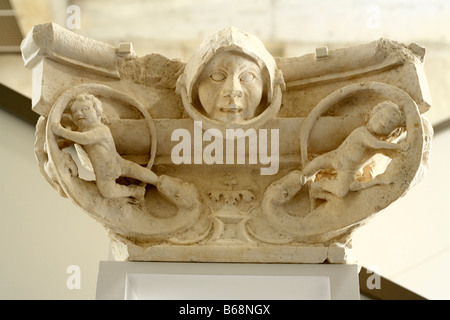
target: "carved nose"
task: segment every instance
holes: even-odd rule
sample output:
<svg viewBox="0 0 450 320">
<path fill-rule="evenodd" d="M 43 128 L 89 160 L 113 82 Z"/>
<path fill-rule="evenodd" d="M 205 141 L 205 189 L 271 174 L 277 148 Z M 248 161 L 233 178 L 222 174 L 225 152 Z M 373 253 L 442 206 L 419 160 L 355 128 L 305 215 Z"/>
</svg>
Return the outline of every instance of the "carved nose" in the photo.
<svg viewBox="0 0 450 320">
<path fill-rule="evenodd" d="M 227 90 L 223 90 L 222 92 L 222 96 L 227 97 L 235 98 L 238 97 L 242 97 L 243 95 L 243 91 L 238 89 L 229 89 Z"/>
<path fill-rule="evenodd" d="M 238 97 L 242 97 L 243 93 L 241 90 L 231 89 L 233 90 L 230 90 L 229 96 L 233 98 Z"/>
<path fill-rule="evenodd" d="M 243 96 L 243 92 L 241 88 L 240 84 L 238 81 L 232 80 L 233 81 L 228 81 L 222 91 L 222 95 L 225 97 L 230 97 L 232 98 L 241 97 Z"/>
</svg>

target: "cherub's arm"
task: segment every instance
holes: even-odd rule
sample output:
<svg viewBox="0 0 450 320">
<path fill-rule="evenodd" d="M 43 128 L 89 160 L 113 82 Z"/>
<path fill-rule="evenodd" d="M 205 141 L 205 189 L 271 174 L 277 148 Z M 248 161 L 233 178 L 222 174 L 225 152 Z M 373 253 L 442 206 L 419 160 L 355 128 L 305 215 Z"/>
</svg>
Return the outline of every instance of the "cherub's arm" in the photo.
<svg viewBox="0 0 450 320">
<path fill-rule="evenodd" d="M 56 134 L 62 137 L 75 142 L 76 143 L 83 145 L 89 144 L 96 143 L 102 140 L 103 138 L 98 129 L 94 129 L 86 132 L 78 132 L 66 129 L 59 123 L 53 123 L 51 126 L 52 131 Z"/>
<path fill-rule="evenodd" d="M 362 142 L 364 143 L 366 147 L 369 147 L 373 149 L 380 150 L 384 149 L 385 150 L 395 150 L 406 151 L 409 149 L 409 145 L 406 141 L 399 143 L 393 143 L 381 140 L 376 137 L 369 132 L 368 130 L 364 130 L 363 133 L 363 138 Z"/>
</svg>

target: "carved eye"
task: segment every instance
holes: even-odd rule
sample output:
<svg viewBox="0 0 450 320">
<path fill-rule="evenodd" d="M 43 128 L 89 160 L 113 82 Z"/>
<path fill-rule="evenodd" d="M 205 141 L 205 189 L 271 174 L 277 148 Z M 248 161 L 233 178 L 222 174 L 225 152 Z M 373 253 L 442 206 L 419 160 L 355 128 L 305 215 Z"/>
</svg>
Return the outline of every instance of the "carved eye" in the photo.
<svg viewBox="0 0 450 320">
<path fill-rule="evenodd" d="M 245 72 L 240 75 L 240 81 L 243 82 L 249 82 L 253 80 L 254 78 L 255 80 L 255 75 L 250 72 Z"/>
<path fill-rule="evenodd" d="M 282 192 L 282 196 L 285 198 L 287 198 L 289 196 L 289 192 L 287 190 L 283 190 Z"/>
<path fill-rule="evenodd" d="M 224 80 L 226 79 L 226 75 L 224 73 L 220 72 L 215 72 L 211 74 L 210 77 L 213 81 L 219 82 Z"/>
</svg>

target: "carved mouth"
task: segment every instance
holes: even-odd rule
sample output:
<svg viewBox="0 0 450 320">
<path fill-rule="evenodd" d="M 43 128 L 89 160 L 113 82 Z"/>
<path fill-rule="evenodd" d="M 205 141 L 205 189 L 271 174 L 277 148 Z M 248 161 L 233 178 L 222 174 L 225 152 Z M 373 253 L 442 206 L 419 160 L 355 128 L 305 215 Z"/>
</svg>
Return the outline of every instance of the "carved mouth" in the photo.
<svg viewBox="0 0 450 320">
<path fill-rule="evenodd" d="M 222 112 L 231 113 L 238 113 L 242 112 L 243 108 L 239 106 L 234 103 L 231 104 L 225 107 L 220 108 L 221 113 Z"/>
</svg>

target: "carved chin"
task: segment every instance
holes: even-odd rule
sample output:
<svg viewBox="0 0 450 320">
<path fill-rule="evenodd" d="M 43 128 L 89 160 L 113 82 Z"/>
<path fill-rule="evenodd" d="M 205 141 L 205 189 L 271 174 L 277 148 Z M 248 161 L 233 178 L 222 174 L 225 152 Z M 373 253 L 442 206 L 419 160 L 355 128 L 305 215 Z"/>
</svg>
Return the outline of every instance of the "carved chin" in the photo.
<svg viewBox="0 0 450 320">
<path fill-rule="evenodd" d="M 236 123 L 241 122 L 245 120 L 243 117 L 242 111 L 240 112 L 231 112 L 219 110 L 216 111 L 210 114 L 211 119 L 223 122 L 232 123 Z"/>
<path fill-rule="evenodd" d="M 215 107 L 208 115 L 211 119 L 223 122 L 232 123 L 238 123 L 243 122 L 249 120 L 254 117 L 254 107 L 251 111 L 245 107 L 234 106 L 228 106 L 224 107 Z"/>
</svg>

